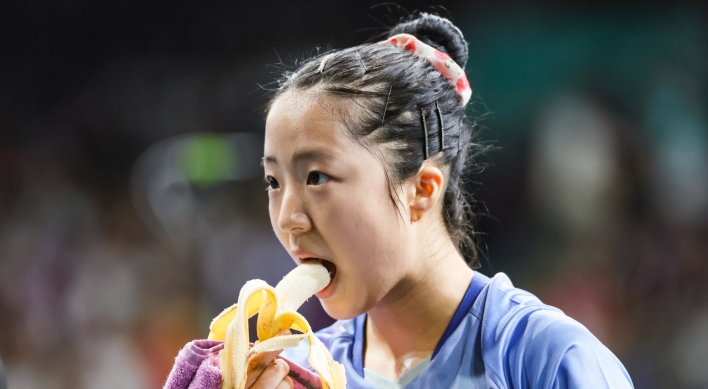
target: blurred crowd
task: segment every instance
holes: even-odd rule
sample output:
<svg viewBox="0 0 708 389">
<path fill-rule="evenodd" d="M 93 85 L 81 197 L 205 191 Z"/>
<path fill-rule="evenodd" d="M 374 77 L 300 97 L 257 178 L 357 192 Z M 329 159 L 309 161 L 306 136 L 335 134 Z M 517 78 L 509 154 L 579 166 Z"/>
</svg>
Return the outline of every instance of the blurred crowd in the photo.
<svg viewBox="0 0 708 389">
<path fill-rule="evenodd" d="M 708 172 L 708 128 L 704 119 L 685 113 L 671 112 L 678 116 L 657 124 L 662 135 L 653 140 L 645 130 L 623 120 L 610 103 L 585 96 L 564 95 L 548 105 L 540 115 L 530 148 L 528 187 L 532 213 L 527 232 L 533 242 L 528 257 L 534 269 L 527 269 L 532 275 L 528 286 L 546 303 L 556 306 L 585 325 L 623 360 L 637 387 L 706 387 L 708 379 L 704 366 L 708 358 Z"/>
<path fill-rule="evenodd" d="M 7 368 L 11 387 L 158 388 L 165 379 L 177 351 L 189 340 L 206 336 L 211 317 L 235 302 L 241 286 L 249 279 L 260 278 L 274 284 L 294 265 L 273 234 L 268 221 L 264 186 L 257 180 L 221 182 L 216 185 L 188 181 L 189 174 L 178 168 L 174 172 L 185 180 L 172 183 L 157 195 L 163 206 L 172 211 L 169 215 L 160 214 L 148 204 L 142 209 L 142 196 L 160 189 L 143 186 L 137 176 L 148 174 L 137 165 L 133 183 L 126 177 L 108 194 L 100 178 L 77 177 L 61 151 L 52 145 L 31 143 L 2 148 L 3 166 L 2 183 L 13 190 L 3 193 L 0 233 L 0 255 L 2 267 L 0 274 L 0 349 Z M 329 323 L 314 300 L 304 308 L 320 328 Z M 189 157 L 193 173 L 204 161 L 192 153 Z M 161 171 L 150 180 L 164 181 L 166 175 Z M 82 157 L 81 151 L 75 149 L 71 159 Z M 233 141 L 226 139 L 227 146 L 233 146 Z M 183 148 L 194 146 L 183 142 Z"/>
<path fill-rule="evenodd" d="M 259 162 L 262 144 L 262 119 L 250 93 L 255 87 L 252 65 L 211 58 L 196 63 L 182 58 L 146 56 L 102 68 L 74 94 L 29 118 L 2 121 L 16 127 L 0 136 L 0 353 L 11 388 L 160 388 L 180 347 L 190 340 L 206 336 L 210 320 L 224 308 L 234 303 L 244 282 L 255 277 L 274 284 L 294 265 L 271 231 Z M 478 212 L 483 274 L 505 271 L 515 283 L 584 324 L 622 360 L 638 388 L 708 388 L 708 171 L 708 44 L 706 27 L 687 32 L 700 44 L 686 43 L 692 65 L 655 68 L 641 99 L 592 82 L 606 77 L 600 64 L 585 74 L 591 82 L 566 82 L 549 90 L 526 93 L 531 105 L 495 100 L 493 93 L 513 95 L 490 81 L 485 72 L 485 47 L 493 46 L 523 68 L 525 54 L 489 37 L 487 44 L 480 36 L 483 29 L 492 36 L 494 19 L 485 24 L 466 23 L 463 14 L 455 19 L 465 32 L 471 41 L 470 78 L 475 94 L 471 117 L 490 109 L 497 113 L 482 122 L 481 140 L 496 141 L 497 150 L 481 159 L 491 167 L 469 179 Z M 314 327 L 320 329 L 331 322 L 314 298 L 302 309 Z M 498 67 L 499 77 L 520 78 L 511 68 Z M 263 52 L 248 61 L 270 61 Z"/>
</svg>

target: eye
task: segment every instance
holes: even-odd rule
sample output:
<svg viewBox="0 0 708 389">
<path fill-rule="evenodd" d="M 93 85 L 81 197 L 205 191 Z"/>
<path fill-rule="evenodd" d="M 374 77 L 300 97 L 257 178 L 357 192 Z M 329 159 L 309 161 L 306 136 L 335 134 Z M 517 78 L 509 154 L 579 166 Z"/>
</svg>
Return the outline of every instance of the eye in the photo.
<svg viewBox="0 0 708 389">
<path fill-rule="evenodd" d="M 330 177 L 323 173 L 317 171 L 313 171 L 308 174 L 307 181 L 307 185 L 315 185 L 315 186 L 324 184 L 325 183 L 330 180 Z"/>
<path fill-rule="evenodd" d="M 266 176 L 265 178 L 265 182 L 266 182 L 268 186 L 267 189 L 268 190 L 278 189 L 280 186 L 278 182 L 274 177 L 270 176 Z"/>
</svg>

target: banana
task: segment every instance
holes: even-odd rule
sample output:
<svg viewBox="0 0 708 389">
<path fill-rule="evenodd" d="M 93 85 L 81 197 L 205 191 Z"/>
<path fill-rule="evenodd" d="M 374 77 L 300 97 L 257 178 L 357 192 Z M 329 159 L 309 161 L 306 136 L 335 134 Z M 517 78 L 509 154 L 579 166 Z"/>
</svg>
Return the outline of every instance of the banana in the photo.
<svg viewBox="0 0 708 389">
<path fill-rule="evenodd" d="M 261 280 L 249 280 L 241 289 L 237 303 L 226 309 L 211 322 L 208 340 L 224 340 L 224 348 L 221 353 L 222 389 L 245 389 L 248 360 L 250 355 L 260 352 L 271 351 L 298 346 L 301 340 L 307 338 L 310 346 L 308 361 L 318 374 L 324 389 L 346 389 L 346 379 L 343 366 L 335 361 L 324 344 L 314 335 L 310 326 L 306 319 L 296 311 L 306 300 L 329 284 L 330 276 L 326 268 L 316 261 L 309 261 L 298 266 L 283 278 L 274 288 Z M 259 314 L 257 324 L 258 343 L 250 347 L 248 336 L 249 332 L 248 319 L 257 313 Z M 301 334 L 276 336 L 279 332 L 291 329 L 298 330 Z"/>
</svg>

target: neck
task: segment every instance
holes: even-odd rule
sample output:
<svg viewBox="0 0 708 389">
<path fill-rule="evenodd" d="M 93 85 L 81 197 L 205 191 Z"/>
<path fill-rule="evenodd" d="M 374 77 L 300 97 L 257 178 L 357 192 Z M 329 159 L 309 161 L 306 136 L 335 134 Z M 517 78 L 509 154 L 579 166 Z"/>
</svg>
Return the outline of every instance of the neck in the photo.
<svg viewBox="0 0 708 389">
<path fill-rule="evenodd" d="M 449 239 L 440 247 L 436 247 L 434 251 L 423 254 L 416 263 L 421 264 L 414 273 L 402 281 L 367 314 L 366 337 L 365 366 L 389 378 L 397 378 L 420 361 L 431 355 L 460 303 L 472 279 L 473 272 L 466 264 Z"/>
</svg>

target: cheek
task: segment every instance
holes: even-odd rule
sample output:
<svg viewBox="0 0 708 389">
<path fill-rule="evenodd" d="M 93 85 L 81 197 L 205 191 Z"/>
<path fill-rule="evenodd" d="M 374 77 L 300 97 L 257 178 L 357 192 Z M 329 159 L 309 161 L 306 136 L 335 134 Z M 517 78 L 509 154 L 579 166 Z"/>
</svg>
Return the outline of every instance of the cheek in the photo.
<svg viewBox="0 0 708 389">
<path fill-rule="evenodd" d="M 400 224 L 390 202 L 384 207 L 372 207 L 372 204 L 360 204 L 350 207 L 340 207 L 333 209 L 329 225 L 323 227 L 322 236 L 328 243 L 338 263 L 342 275 L 337 292 L 333 298 L 321 301 L 326 311 L 336 319 L 346 319 L 357 316 L 373 308 L 395 285 L 405 273 L 405 266 L 398 261 L 404 257 L 400 254 L 399 245 L 405 244 L 405 233 L 401 233 Z"/>
<path fill-rule="evenodd" d="M 352 190 L 343 192 L 340 198 L 334 199 L 330 202 L 329 213 L 323 219 L 329 222 L 320 230 L 324 238 L 330 242 L 335 255 L 339 254 L 345 262 L 343 265 L 348 267 L 358 274 L 367 274 L 374 276 L 387 268 L 386 264 L 390 263 L 396 257 L 397 247 L 405 242 L 405 235 L 401 226 L 401 220 L 389 197 L 387 191 L 378 191 L 367 188 L 363 190 Z"/>
</svg>

